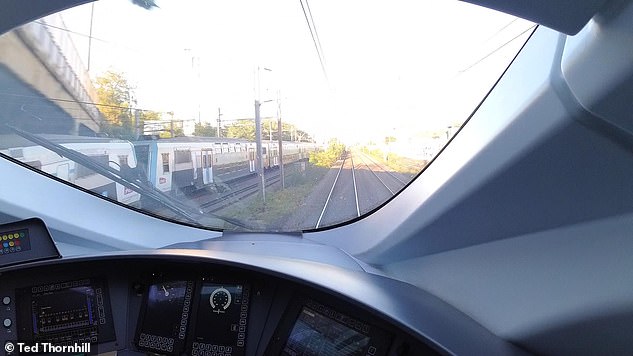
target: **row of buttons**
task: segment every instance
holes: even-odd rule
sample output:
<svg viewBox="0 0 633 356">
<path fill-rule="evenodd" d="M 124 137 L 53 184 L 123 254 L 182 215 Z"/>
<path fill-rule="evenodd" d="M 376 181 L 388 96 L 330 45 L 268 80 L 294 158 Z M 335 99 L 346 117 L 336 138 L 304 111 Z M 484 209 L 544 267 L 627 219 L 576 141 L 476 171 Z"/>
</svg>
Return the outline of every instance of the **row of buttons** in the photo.
<svg viewBox="0 0 633 356">
<path fill-rule="evenodd" d="M 192 355 L 196 356 L 197 355 L 202 356 L 206 355 L 207 352 L 211 352 L 212 354 L 223 355 L 231 355 L 233 350 L 231 346 L 227 346 L 203 343 L 194 342 L 192 346 Z"/>
<path fill-rule="evenodd" d="M 179 339 L 184 340 L 186 333 L 186 329 L 188 317 L 188 310 L 190 306 L 191 302 L 191 297 L 193 285 L 192 281 L 187 282 L 187 286 L 185 294 L 183 311 L 181 319 L 181 325 L 179 331 L 179 336 L 178 334 Z"/>
<path fill-rule="evenodd" d="M 56 290 L 87 285 L 91 282 L 88 278 L 83 280 L 68 282 L 58 283 L 54 284 L 37 286 L 31 288 L 31 293 L 39 293 L 43 292 Z"/>
<path fill-rule="evenodd" d="M 208 351 L 196 350 L 192 350 L 192 356 L 230 356 L 233 354 L 229 353 L 227 353 Z"/>
<path fill-rule="evenodd" d="M 6 328 L 10 328 L 12 324 L 12 320 L 9 318 L 7 318 L 3 320 L 3 326 Z M 2 304 L 5 305 L 10 305 L 11 301 L 11 297 L 7 296 L 4 296 L 2 299 Z"/>
<path fill-rule="evenodd" d="M 96 342 L 98 333 L 97 327 L 94 326 L 90 327 L 86 327 L 72 331 L 62 332 L 58 332 L 53 335 L 46 340 L 42 340 L 55 343 L 67 341 L 72 342 L 78 342 L 81 340 L 87 342 Z"/>
<path fill-rule="evenodd" d="M 23 232 L 21 233 L 13 233 L 5 234 L 0 237 L 0 240 L 4 241 L 22 238 L 24 238 L 25 234 Z"/>
<path fill-rule="evenodd" d="M 7 254 L 17 252 L 19 252 L 23 249 L 19 246 L 15 246 L 17 247 L 8 247 L 0 248 L 0 254 Z"/>
<path fill-rule="evenodd" d="M 54 339 L 46 340 L 48 341 L 55 345 L 62 346 L 68 346 L 75 345 L 79 343 L 97 343 L 97 337 L 95 336 L 91 336 L 93 337 L 89 337 L 76 339 L 65 341 L 61 341 L 57 338 L 52 338 Z"/>
<path fill-rule="evenodd" d="M 163 351 L 172 352 L 173 350 L 173 345 L 170 344 L 151 341 L 139 341 L 139 346 L 142 347 L 150 348 L 154 350 L 159 350 Z"/>
<path fill-rule="evenodd" d="M 174 339 L 172 338 L 165 337 L 156 335 L 141 333 L 139 339 L 139 341 L 147 341 L 152 342 L 167 343 L 171 345 L 175 344 L 174 343 Z"/>
<path fill-rule="evenodd" d="M 245 343 L 245 336 L 248 307 L 249 299 L 249 295 L 250 291 L 248 287 L 245 288 L 242 296 L 243 302 L 241 306 L 241 310 L 239 322 L 239 328 L 237 344 L 238 347 L 244 347 Z"/>
</svg>

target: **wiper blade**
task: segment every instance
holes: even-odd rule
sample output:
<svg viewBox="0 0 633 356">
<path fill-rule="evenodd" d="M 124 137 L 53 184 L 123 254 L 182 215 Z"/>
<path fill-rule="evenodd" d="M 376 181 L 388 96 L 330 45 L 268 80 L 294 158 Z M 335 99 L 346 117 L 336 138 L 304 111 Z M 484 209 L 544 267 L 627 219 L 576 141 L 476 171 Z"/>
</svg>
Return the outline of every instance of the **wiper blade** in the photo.
<svg viewBox="0 0 633 356">
<path fill-rule="evenodd" d="M 192 208 L 186 205 L 152 186 L 142 181 L 135 177 L 130 177 L 122 171 L 117 170 L 107 165 L 102 165 L 83 153 L 67 148 L 57 143 L 51 141 L 38 135 L 32 134 L 10 125 L 5 125 L 18 135 L 58 154 L 84 166 L 109 179 L 146 197 L 150 198 L 184 218 L 189 222 L 197 226 L 206 227 L 200 224 L 194 215 L 203 216 L 207 216 L 203 211 L 190 212 Z M 219 219 L 242 228 L 251 230 L 253 228 L 239 220 L 221 216 L 212 213 L 208 213 L 209 216 Z"/>
</svg>

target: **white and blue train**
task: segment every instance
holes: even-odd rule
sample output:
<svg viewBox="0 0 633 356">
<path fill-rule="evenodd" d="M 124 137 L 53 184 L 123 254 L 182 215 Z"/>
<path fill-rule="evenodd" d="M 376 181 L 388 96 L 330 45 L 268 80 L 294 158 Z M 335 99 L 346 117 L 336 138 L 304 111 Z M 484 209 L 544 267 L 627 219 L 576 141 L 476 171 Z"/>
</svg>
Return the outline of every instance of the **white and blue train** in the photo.
<svg viewBox="0 0 633 356">
<path fill-rule="evenodd" d="M 134 143 L 139 166 L 146 171 L 149 182 L 161 191 L 176 193 L 191 191 L 216 183 L 225 183 L 251 175 L 256 172 L 256 146 L 254 142 L 242 139 L 219 138 L 180 137 L 180 138 L 139 141 Z M 309 153 L 317 148 L 315 144 L 298 142 L 283 142 L 283 158 L 284 164 L 295 162 L 309 158 Z M 265 170 L 279 166 L 279 150 L 277 141 L 264 141 L 262 149 L 262 159 Z"/>
<path fill-rule="evenodd" d="M 136 205 L 140 199 L 139 193 L 107 178 L 91 169 L 46 148 L 38 145 L 28 140 L 12 135 L 8 135 L 1 138 L 0 152 L 12 158 L 66 182 L 74 184 L 90 191 L 128 205 Z M 39 135 L 43 138 L 51 142 L 76 151 L 92 159 L 95 163 L 110 167 L 118 171 L 128 168 L 136 168 L 137 164 L 134 146 L 129 141 L 106 138 L 62 135 Z"/>
</svg>

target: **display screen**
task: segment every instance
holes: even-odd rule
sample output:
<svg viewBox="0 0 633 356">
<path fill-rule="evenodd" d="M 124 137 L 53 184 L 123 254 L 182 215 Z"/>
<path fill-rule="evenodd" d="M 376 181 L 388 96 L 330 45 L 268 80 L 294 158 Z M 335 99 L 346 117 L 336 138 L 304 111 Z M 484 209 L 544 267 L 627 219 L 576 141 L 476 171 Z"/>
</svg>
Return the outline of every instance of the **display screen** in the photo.
<svg viewBox="0 0 633 356">
<path fill-rule="evenodd" d="M 367 346 L 369 345 L 370 337 L 352 328 L 323 315 L 307 307 L 303 307 L 291 331 L 286 344 L 283 350 L 283 355 L 365 355 Z"/>
<path fill-rule="evenodd" d="M 193 286 L 193 281 L 166 281 L 150 285 L 148 289 L 147 294 L 136 340 L 136 345 L 140 349 L 166 354 L 180 354 L 184 348 L 190 311 Z"/>
<path fill-rule="evenodd" d="M 192 355 L 200 355 L 213 354 L 244 355 L 245 348 L 249 302 L 249 286 L 245 284 L 224 284 L 203 282 L 201 287 L 194 338 L 192 346 Z"/>
<path fill-rule="evenodd" d="M 109 341 L 114 341 L 115 337 L 112 321 L 109 301 L 105 281 L 101 279 L 84 279 L 78 280 L 40 285 L 18 290 L 17 295 L 17 301 L 18 317 L 20 328 L 18 332 L 21 340 L 37 342 L 46 342 L 59 345 L 77 343 L 99 343 Z"/>
</svg>

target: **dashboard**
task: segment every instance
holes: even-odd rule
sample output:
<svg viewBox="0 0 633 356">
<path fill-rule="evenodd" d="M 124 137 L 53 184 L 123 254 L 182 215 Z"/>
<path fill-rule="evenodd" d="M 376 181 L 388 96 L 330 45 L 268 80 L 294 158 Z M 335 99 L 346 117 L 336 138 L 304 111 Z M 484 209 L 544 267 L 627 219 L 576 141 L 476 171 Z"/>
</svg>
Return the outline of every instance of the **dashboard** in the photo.
<svg viewBox="0 0 633 356">
<path fill-rule="evenodd" d="M 90 351 L 100 353 L 119 351 L 172 355 L 304 355 L 311 354 L 334 355 L 372 355 L 436 353 L 435 351 L 370 313 L 325 293 L 268 275 L 216 263 L 190 260 L 181 256 L 161 256 L 161 258 L 141 257 L 132 258 L 112 257 L 94 261 L 81 260 L 59 264 L 44 263 L 37 267 L 3 272 L 0 293 L 2 304 L 0 317 L 3 321 L 1 342 L 23 343 L 27 345 L 48 344 L 65 346 L 91 344 Z"/>
<path fill-rule="evenodd" d="M 438 354 L 435 350 L 370 312 L 325 292 L 256 270 L 213 259 L 195 257 L 181 249 L 179 253 L 99 256 L 66 259 L 60 258 L 43 222 L 37 218 L 1 226 L 0 239 L 4 240 L 0 262 L 7 264 L 1 271 L 0 299 L 1 303 L 0 318 L 3 322 L 0 338 L 6 355 L 67 353 L 72 354 L 100 354 L 114 351 L 126 353 L 205 356 L 278 355 L 374 355 Z"/>
<path fill-rule="evenodd" d="M 237 235 L 169 246 L 163 249 L 104 253 L 90 256 L 61 257 L 42 220 L 31 219 L 0 226 L 0 238 L 7 236 L 8 241 L 28 240 L 29 249 L 11 250 L 0 256 L 0 342 L 6 355 L 43 354 L 91 354 L 224 356 L 233 355 L 399 355 L 474 354 L 523 354 L 522 350 L 492 334 L 468 317 L 437 298 L 411 285 L 379 274 L 335 248 L 306 241 L 295 236 L 256 234 Z"/>
</svg>

